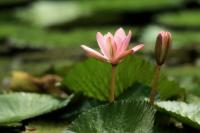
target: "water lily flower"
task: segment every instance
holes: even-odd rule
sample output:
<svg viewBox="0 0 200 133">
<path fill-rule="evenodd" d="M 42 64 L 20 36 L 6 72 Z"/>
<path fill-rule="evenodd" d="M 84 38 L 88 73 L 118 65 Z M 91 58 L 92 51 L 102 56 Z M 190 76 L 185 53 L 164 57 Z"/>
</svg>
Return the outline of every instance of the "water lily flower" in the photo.
<svg viewBox="0 0 200 133">
<path fill-rule="evenodd" d="M 128 33 L 128 35 L 126 35 L 125 31 L 121 28 L 120 28 L 115 32 L 114 36 L 109 32 L 105 35 L 103 35 L 99 32 L 97 32 L 96 37 L 97 41 L 101 51 L 101 53 L 87 46 L 83 45 L 80 46 L 86 51 L 86 52 L 88 56 L 93 57 L 99 60 L 108 62 L 112 64 L 112 65 L 116 65 L 124 58 L 129 55 L 134 53 L 139 50 L 143 48 L 145 46 L 142 44 L 138 45 L 130 49 L 128 49 L 128 48 L 132 34 L 130 30 Z"/>
</svg>

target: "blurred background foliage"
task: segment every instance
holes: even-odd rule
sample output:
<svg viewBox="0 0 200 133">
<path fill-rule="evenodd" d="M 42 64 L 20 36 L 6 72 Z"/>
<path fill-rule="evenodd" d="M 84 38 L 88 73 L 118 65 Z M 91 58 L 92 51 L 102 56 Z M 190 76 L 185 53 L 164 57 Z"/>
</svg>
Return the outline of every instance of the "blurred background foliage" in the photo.
<svg viewBox="0 0 200 133">
<path fill-rule="evenodd" d="M 168 61 L 164 70 L 168 75 L 171 80 L 178 81 L 182 87 L 186 87 L 187 91 L 195 95 L 200 96 L 200 23 L 200 0 L 61 0 L 43 0 L 0 0 L 0 72 L 0 85 L 1 91 L 8 89 L 13 71 L 18 70 L 22 70 L 37 76 L 49 73 L 61 75 L 76 62 L 85 58 L 83 52 L 80 48 L 81 43 L 97 48 L 96 37 L 96 32 L 99 31 L 105 33 L 109 31 L 113 32 L 119 27 L 123 27 L 127 31 L 130 29 L 133 33 L 132 44 L 144 43 L 145 48 L 142 54 L 153 62 L 154 56 L 154 46 L 157 33 L 162 30 L 167 30 L 171 32 L 173 36 L 173 44 Z"/>
<path fill-rule="evenodd" d="M 76 61 L 82 59 L 83 53 L 79 46 L 83 44 L 91 45 L 93 47 L 97 47 L 95 37 L 96 32 L 99 31 L 105 33 L 109 31 L 114 32 L 119 27 L 124 27 L 127 32 L 130 28 L 133 32 L 132 44 L 139 43 L 144 43 L 145 45 L 144 55 L 152 60 L 155 40 L 157 33 L 162 30 L 167 30 L 172 32 L 173 38 L 173 50 L 172 50 L 168 61 L 166 70 L 173 79 L 178 81 L 190 88 L 198 88 L 198 84 L 200 77 L 198 70 L 200 63 L 199 55 L 200 51 L 199 45 L 200 41 L 200 9 L 199 11 L 200 1 L 184 0 L 152 0 L 150 3 L 149 0 L 113 0 L 109 1 L 105 0 L 75 0 L 55 1 L 25 0 L 0 0 L 0 43 L 1 47 L 0 52 L 0 69 L 4 72 L 0 74 L 1 84 L 1 88 L 5 88 L 5 85 L 9 80 L 12 70 L 23 70 L 31 73 L 37 75 L 53 69 L 59 70 L 71 65 Z"/>
</svg>

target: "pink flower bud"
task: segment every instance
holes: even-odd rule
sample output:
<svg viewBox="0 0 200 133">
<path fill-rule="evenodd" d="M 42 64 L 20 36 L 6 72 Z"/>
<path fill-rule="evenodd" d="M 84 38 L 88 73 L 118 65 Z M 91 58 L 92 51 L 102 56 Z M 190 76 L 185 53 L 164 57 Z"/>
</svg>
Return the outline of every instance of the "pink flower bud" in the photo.
<svg viewBox="0 0 200 133">
<path fill-rule="evenodd" d="M 167 57 L 169 50 L 171 46 L 172 39 L 171 37 L 171 33 L 169 32 L 165 32 L 163 31 L 159 33 L 157 37 L 156 43 L 155 50 L 156 61 L 158 65 L 160 65 L 164 64 L 165 61 Z"/>
</svg>

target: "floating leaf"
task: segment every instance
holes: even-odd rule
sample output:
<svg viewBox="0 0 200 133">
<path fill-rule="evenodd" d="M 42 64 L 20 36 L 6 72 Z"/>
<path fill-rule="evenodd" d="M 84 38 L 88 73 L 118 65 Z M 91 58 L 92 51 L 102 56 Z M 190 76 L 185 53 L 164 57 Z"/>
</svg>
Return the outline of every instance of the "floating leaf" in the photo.
<svg viewBox="0 0 200 133">
<path fill-rule="evenodd" d="M 88 3 L 88 0 L 87 1 L 83 1 L 85 6 L 89 8 L 92 8 L 93 11 L 100 12 L 104 11 L 115 12 L 132 11 L 141 11 L 161 9 L 168 7 L 175 7 L 180 6 L 183 2 L 183 0 L 169 1 L 151 0 L 153 1 L 149 3 L 149 0 L 130 0 L 123 1 L 119 0 L 111 1 L 104 0 L 98 1 L 90 0 Z"/>
<path fill-rule="evenodd" d="M 120 100 L 124 100 L 122 99 L 128 100 L 126 99 L 130 100 L 134 100 L 137 99 L 141 100 L 139 99 L 143 100 L 150 95 L 150 91 L 151 91 L 149 86 L 143 85 L 145 84 L 137 83 L 137 82 L 135 83 L 130 87 L 123 92 L 118 98 Z"/>
<path fill-rule="evenodd" d="M 46 95 L 37 94 L 29 93 L 12 93 L 10 94 L 4 94 L 0 95 L 0 120 L 0 124 L 1 126 L 6 125 L 10 123 L 14 123 L 19 122 L 23 120 L 35 117 L 61 108 L 65 106 L 69 103 L 73 96 L 73 95 L 70 96 L 66 98 L 66 100 L 59 99 L 52 96 Z"/>
<path fill-rule="evenodd" d="M 32 5 L 27 8 L 23 9 L 19 9 L 16 14 L 17 18 L 21 19 L 21 20 L 32 24 L 38 26 L 48 26 L 72 22 L 81 19 L 88 19 L 88 16 L 92 17 L 96 15 L 95 13 L 98 13 L 98 18 L 102 17 L 101 16 L 98 12 L 104 12 L 115 13 L 131 11 L 141 11 L 161 9 L 168 7 L 176 7 L 180 6 L 183 1 L 183 0 L 170 1 L 166 1 L 154 0 L 150 3 L 146 0 L 129 0 L 123 1 L 119 0 L 111 1 L 104 0 L 98 1 L 91 0 L 89 1 L 41 1 L 33 3 Z M 114 15 L 109 15 L 108 20 L 111 16 L 114 20 L 116 18 L 112 16 Z M 107 19 L 103 19 L 103 21 L 106 21 Z M 105 13 L 104 16 L 106 15 Z"/>
<path fill-rule="evenodd" d="M 77 100 L 73 100 L 73 102 L 69 105 L 68 106 L 67 111 L 64 112 L 64 114 L 62 114 L 62 118 L 66 119 L 70 121 L 74 120 L 79 115 L 83 112 L 95 107 L 97 107 L 97 106 L 105 104 L 105 102 L 101 102 L 90 98 L 85 97 L 81 95 L 77 95 L 75 96 L 77 97 L 73 98 Z"/>
<path fill-rule="evenodd" d="M 200 10 L 184 10 L 186 11 L 181 11 L 173 13 L 169 13 L 160 15 L 157 17 L 157 21 L 162 24 L 164 24 L 170 26 L 186 28 L 187 27 L 189 28 L 200 27 Z"/>
<path fill-rule="evenodd" d="M 199 69 L 200 69 L 198 66 L 194 66 L 190 65 L 191 66 L 180 66 L 166 69 L 167 74 L 169 75 L 175 80 L 180 83 L 181 86 L 185 88 L 186 94 L 192 94 L 198 96 L 200 96 L 200 73 Z"/>
<path fill-rule="evenodd" d="M 51 121 L 37 120 L 35 121 L 33 121 L 29 122 L 28 126 L 26 126 L 26 131 L 22 132 L 23 133 L 34 133 L 32 132 L 37 133 L 61 133 L 68 125 L 67 126 L 68 122 L 66 121 L 53 121 L 55 122 Z M 32 131 L 33 130 L 35 131 Z"/>
<path fill-rule="evenodd" d="M 110 81 L 111 66 L 109 64 L 100 62 L 96 60 L 92 59 L 88 59 L 87 61 L 80 63 L 73 68 L 66 77 L 64 81 L 64 84 L 70 88 L 72 90 L 76 92 L 81 92 L 88 96 L 99 99 L 100 100 L 106 100 L 108 96 L 109 81 Z M 131 56 L 125 60 L 118 66 L 117 67 L 116 88 L 116 94 L 117 96 L 123 92 L 126 89 L 131 86 L 136 82 L 137 82 L 150 86 L 151 82 L 154 72 L 154 67 L 148 62 L 147 61 L 135 56 Z M 159 85 L 159 89 L 160 97 L 161 99 L 165 99 L 169 98 L 178 94 L 182 94 L 184 92 L 182 88 L 179 87 L 179 85 L 172 81 L 167 80 L 166 76 L 161 76 L 161 79 Z"/>
<path fill-rule="evenodd" d="M 153 51 L 154 49 L 156 38 L 157 34 L 161 31 L 166 30 L 171 32 L 172 33 L 173 45 L 173 49 L 175 49 L 188 45 L 199 44 L 200 42 L 200 37 L 199 39 L 200 33 L 199 31 L 184 31 L 172 30 L 168 29 L 165 27 L 161 27 L 153 25 L 146 27 L 144 31 L 143 30 L 142 38 L 141 36 L 140 40 L 143 40 L 144 44 L 148 44 L 149 45 L 145 45 L 145 50 L 148 51 Z"/>
<path fill-rule="evenodd" d="M 181 122 L 185 124 L 189 125 L 198 129 L 200 129 L 200 104 L 188 104 L 183 102 L 171 101 L 162 101 L 160 102 L 156 102 L 156 108 L 162 112 L 166 113 L 172 116 Z"/>
<path fill-rule="evenodd" d="M 82 44 L 88 44 L 90 45 L 97 44 L 95 39 L 95 35 L 97 31 L 106 32 L 110 31 L 114 31 L 119 27 L 109 26 L 101 27 L 79 28 L 68 31 L 68 30 L 62 32 L 51 30 L 47 30 L 40 28 L 32 26 L 28 26 L 20 24 L 4 23 L 0 23 L 0 38 L 6 38 L 9 42 L 10 43 L 16 47 L 21 48 L 27 47 L 36 48 L 65 48 L 63 47 L 72 48 L 78 47 Z M 137 35 L 137 28 L 133 29 L 129 27 L 125 27 L 126 30 L 130 29 L 135 31 Z M 72 51 L 74 51 L 73 48 Z"/>
<path fill-rule="evenodd" d="M 149 105 L 143 102 L 135 101 L 119 101 L 121 102 L 116 102 L 111 104 L 100 106 L 96 108 L 94 108 L 80 115 L 72 124 L 65 133 L 102 133 L 106 132 L 113 133 L 151 133 L 154 121 L 154 109 Z"/>
<path fill-rule="evenodd" d="M 80 3 L 73 1 L 39 1 L 37 2 L 36 2 L 29 7 L 24 9 L 18 10 L 16 14 L 17 17 L 25 21 L 37 26 L 41 26 L 46 27 L 44 26 L 49 26 L 57 24 L 61 24 L 66 22 L 70 22 L 77 19 L 77 18 L 89 15 L 90 14 L 90 10 L 87 8 L 82 8 L 82 6 Z"/>
</svg>

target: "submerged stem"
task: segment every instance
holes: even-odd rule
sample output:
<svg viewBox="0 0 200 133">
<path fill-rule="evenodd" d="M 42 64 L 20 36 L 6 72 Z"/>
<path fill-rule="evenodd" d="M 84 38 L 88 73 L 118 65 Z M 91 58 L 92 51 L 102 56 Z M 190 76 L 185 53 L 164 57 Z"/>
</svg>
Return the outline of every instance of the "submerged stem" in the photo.
<svg viewBox="0 0 200 133">
<path fill-rule="evenodd" d="M 116 65 L 112 65 L 112 72 L 110 85 L 109 96 L 109 100 L 110 104 L 112 102 L 114 102 L 115 98 L 115 86 L 116 72 Z"/>
<path fill-rule="evenodd" d="M 152 87 L 150 95 L 150 104 L 154 104 L 154 102 L 157 90 L 158 83 L 160 76 L 161 65 L 157 65 L 156 68 L 153 80 L 152 81 Z"/>
</svg>

